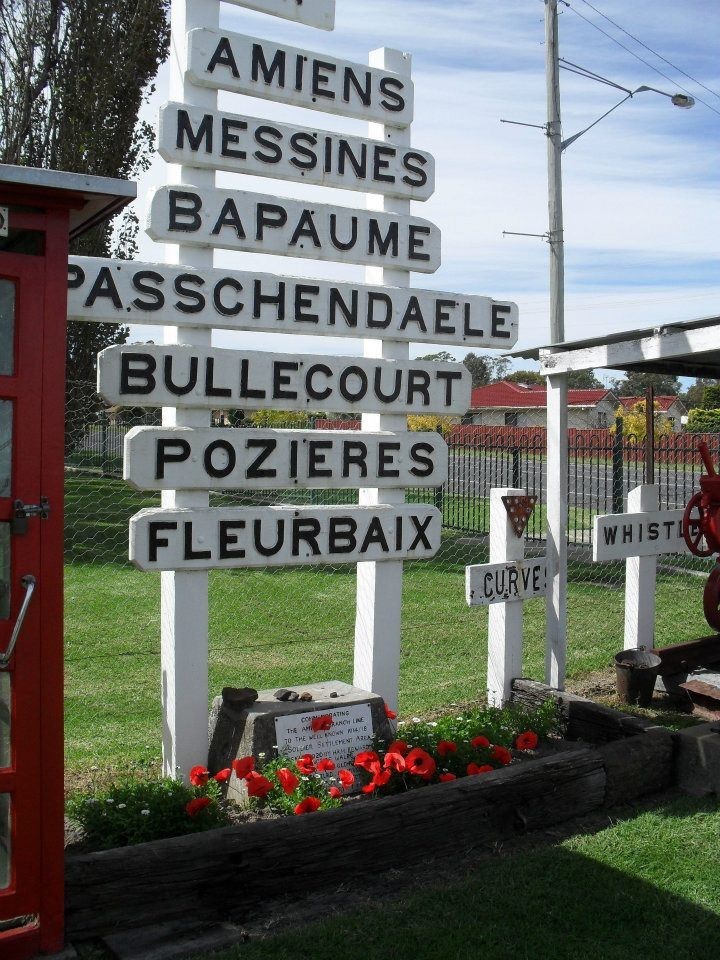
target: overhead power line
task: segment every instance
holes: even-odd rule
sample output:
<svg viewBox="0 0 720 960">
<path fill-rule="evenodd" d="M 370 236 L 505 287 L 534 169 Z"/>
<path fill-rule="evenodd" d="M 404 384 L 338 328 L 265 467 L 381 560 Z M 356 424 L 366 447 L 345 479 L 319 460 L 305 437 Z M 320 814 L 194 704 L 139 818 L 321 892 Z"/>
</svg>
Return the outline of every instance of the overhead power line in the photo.
<svg viewBox="0 0 720 960">
<path fill-rule="evenodd" d="M 675 78 L 669 76 L 654 65 L 642 57 L 633 50 L 597 24 L 580 12 L 566 0 L 563 0 L 563 5 L 581 19 L 646 66 L 690 96 L 693 96 L 689 90 L 678 83 Z M 694 96 L 695 100 L 704 105 L 713 112 L 720 116 L 720 111 L 698 96 Z"/>
<path fill-rule="evenodd" d="M 618 23 L 604 13 L 587 0 L 582 0 L 587 6 L 614 26 L 624 34 L 684 76 L 720 100 L 720 94 L 710 88 L 656 51 L 638 37 L 629 32 Z"/>
</svg>

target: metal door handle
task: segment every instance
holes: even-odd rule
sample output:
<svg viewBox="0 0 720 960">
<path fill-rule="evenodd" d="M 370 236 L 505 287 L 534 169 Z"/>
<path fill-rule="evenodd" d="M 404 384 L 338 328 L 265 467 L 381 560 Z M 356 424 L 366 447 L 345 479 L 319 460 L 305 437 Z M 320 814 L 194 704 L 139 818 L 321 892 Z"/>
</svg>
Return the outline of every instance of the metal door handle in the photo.
<svg viewBox="0 0 720 960">
<path fill-rule="evenodd" d="M 13 654 L 16 643 L 21 632 L 26 613 L 33 595 L 37 583 L 36 579 L 33 575 L 29 574 L 22 577 L 20 582 L 26 592 L 6 651 L 0 655 L 0 670 L 5 670 L 8 666 Z"/>
</svg>

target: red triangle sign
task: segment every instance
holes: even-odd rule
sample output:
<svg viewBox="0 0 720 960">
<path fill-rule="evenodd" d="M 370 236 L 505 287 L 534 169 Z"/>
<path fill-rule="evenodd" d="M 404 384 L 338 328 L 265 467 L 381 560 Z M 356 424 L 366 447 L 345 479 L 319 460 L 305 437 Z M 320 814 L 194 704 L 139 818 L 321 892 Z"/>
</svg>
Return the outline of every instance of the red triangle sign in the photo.
<svg viewBox="0 0 720 960">
<path fill-rule="evenodd" d="M 507 512 L 515 534 L 518 538 L 522 537 L 525 531 L 527 524 L 537 502 L 537 495 L 530 496 L 508 495 L 501 498 L 503 502 Z"/>
</svg>

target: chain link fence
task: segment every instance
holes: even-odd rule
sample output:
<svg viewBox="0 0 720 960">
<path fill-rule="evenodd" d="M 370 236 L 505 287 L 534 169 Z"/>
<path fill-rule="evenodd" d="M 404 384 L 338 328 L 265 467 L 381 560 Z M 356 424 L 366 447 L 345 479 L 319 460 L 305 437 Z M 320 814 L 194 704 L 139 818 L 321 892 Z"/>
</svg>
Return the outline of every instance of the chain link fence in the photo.
<svg viewBox="0 0 720 960">
<path fill-rule="evenodd" d="M 481 610 L 466 608 L 464 595 L 465 564 L 487 562 L 491 488 L 504 486 L 523 487 L 539 500 L 528 527 L 527 555 L 542 556 L 546 511 L 547 471 L 544 429 L 455 426 L 447 436 L 450 474 L 442 488 L 407 490 L 407 502 L 433 502 L 443 513 L 443 544 L 433 560 L 406 562 L 403 610 L 403 664 L 420 648 L 436 651 L 425 667 L 432 695 L 427 702 L 445 703 L 467 699 L 468 691 L 443 682 L 443 660 L 450 655 L 474 659 L 478 665 L 477 695 L 483 693 L 487 619 Z M 157 656 L 159 649 L 159 575 L 135 571 L 127 560 L 129 518 L 141 508 L 161 505 L 159 493 L 135 491 L 122 478 L 123 439 L 131 426 L 158 423 L 160 411 L 108 409 L 90 384 L 70 384 L 66 457 L 66 568 L 69 648 L 81 641 L 86 633 L 123 622 L 127 646 Z M 210 574 L 211 671 L 222 684 L 264 686 L 263 677 L 272 675 L 273 650 L 295 659 L 300 683 L 320 679 L 302 674 L 303 653 L 309 644 L 322 660 L 328 650 L 328 669 L 351 679 L 355 609 L 355 567 L 340 567 L 215 571 Z M 603 431 L 569 431 L 568 495 L 569 499 L 569 674 L 578 676 L 604 665 L 622 645 L 625 563 L 592 563 L 592 528 L 595 515 L 623 511 L 629 490 L 643 481 L 645 445 L 632 438 Z M 658 558 L 656 646 L 699 637 L 709 631 L 702 616 L 702 587 L 713 562 L 682 554 Z M 655 473 L 662 508 L 683 508 L 696 488 L 701 468 L 695 435 L 675 434 L 655 440 Z M 354 490 L 302 490 L 224 491 L 210 496 L 210 504 L 356 504 L 359 494 Z M 544 610 L 540 602 L 525 605 L 526 675 L 543 678 Z M 226 652 L 238 643 L 247 651 L 247 676 L 222 676 Z M 308 426 L 346 428 L 357 424 L 320 420 Z M 720 438 L 714 436 L 709 443 L 716 461 L 720 460 Z"/>
</svg>

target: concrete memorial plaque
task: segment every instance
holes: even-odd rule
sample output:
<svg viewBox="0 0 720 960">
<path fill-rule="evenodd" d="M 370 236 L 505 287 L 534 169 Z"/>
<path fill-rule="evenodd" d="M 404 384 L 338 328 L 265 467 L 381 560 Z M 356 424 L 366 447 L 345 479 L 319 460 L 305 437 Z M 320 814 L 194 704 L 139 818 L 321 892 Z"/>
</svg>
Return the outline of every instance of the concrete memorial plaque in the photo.
<svg viewBox="0 0 720 960">
<path fill-rule="evenodd" d="M 219 248 L 274 255 L 389 267 L 433 274 L 440 265 L 440 231 L 433 223 L 417 217 L 362 210 L 246 192 L 221 189 L 161 186 L 152 193 L 145 232 L 154 240 L 203 247 Z"/>
<path fill-rule="evenodd" d="M 404 128 L 411 123 L 413 115 L 413 84 L 409 78 L 383 70 L 244 35 L 202 28 L 191 30 L 188 35 L 188 76 L 193 84 L 219 90 L 226 90 L 310 109 Z"/>
<path fill-rule="evenodd" d="M 317 489 L 413 486 L 438 486 L 447 479 L 447 445 L 438 433 L 406 433 L 311 430 L 278 430 L 223 428 L 173 428 L 135 427 L 125 437 L 123 478 L 137 489 L 246 489 L 313 488 Z"/>
<path fill-rule="evenodd" d="M 229 3 L 267 14 L 329 31 L 334 30 L 335 14 L 335 0 L 225 0 Z"/>
<path fill-rule="evenodd" d="M 441 514 L 434 506 L 407 505 L 300 507 L 280 506 L 211 508 L 190 510 L 144 509 L 131 518 L 129 559 L 141 570 L 198 570 L 282 566 L 340 564 L 393 559 L 420 559 L 432 557 L 441 545 Z"/>
<path fill-rule="evenodd" d="M 239 706 L 221 697 L 215 698 L 211 712 L 209 766 L 213 771 L 228 767 L 234 759 L 252 755 L 261 763 L 282 755 L 294 760 L 308 752 L 317 760 L 327 756 L 335 762 L 337 770 L 344 767 L 357 774 L 352 762 L 358 752 L 371 747 L 374 736 L 389 742 L 394 736 L 394 729 L 385 714 L 385 705 L 381 696 L 337 680 L 286 688 L 297 698 L 293 701 L 278 701 L 275 689 L 260 690 L 256 702 Z M 243 799 L 242 787 L 234 776 L 230 780 L 228 794 L 231 798 Z M 312 731 L 313 722 L 323 718 L 325 727 L 329 716 L 331 720 L 328 730 Z M 312 697 L 308 702 L 299 701 L 301 695 Z M 356 789 L 361 785 L 358 777 Z"/>
<path fill-rule="evenodd" d="M 435 164 L 431 154 L 416 149 L 318 129 L 285 124 L 249 116 L 209 111 L 202 108 L 171 102 L 160 108 L 158 152 L 168 162 L 202 168 L 227 171 L 349 190 L 374 193 L 421 201 L 427 200 L 434 191 Z"/>
<path fill-rule="evenodd" d="M 337 412 L 376 411 L 443 414 L 464 413 L 470 404 L 471 375 L 463 364 L 426 361 L 400 361 L 304 355 L 289 359 L 287 354 L 146 344 L 112 346 L 98 355 L 98 390 L 110 404 L 147 407 L 170 406 L 215 409 L 241 407 L 245 409 L 330 410 Z"/>
<path fill-rule="evenodd" d="M 515 303 L 495 301 L 488 297 L 424 290 L 279 276 L 261 272 L 197 268 L 165 264 L 100 258 L 70 257 L 68 284 L 68 318 L 76 321 L 157 324 L 341 337 L 367 337 L 462 346 L 468 348 L 510 349 L 518 338 L 518 309 Z"/>
<path fill-rule="evenodd" d="M 595 517 L 593 532 L 593 561 L 610 561 L 639 556 L 655 556 L 674 553 L 685 554 L 689 552 L 682 533 L 683 510 L 667 510 L 665 511 L 603 515 Z"/>
<path fill-rule="evenodd" d="M 515 600 L 524 600 L 546 596 L 546 558 L 524 559 L 504 563 L 474 565 L 466 567 L 466 601 L 469 606 L 482 606 Z"/>
</svg>

